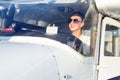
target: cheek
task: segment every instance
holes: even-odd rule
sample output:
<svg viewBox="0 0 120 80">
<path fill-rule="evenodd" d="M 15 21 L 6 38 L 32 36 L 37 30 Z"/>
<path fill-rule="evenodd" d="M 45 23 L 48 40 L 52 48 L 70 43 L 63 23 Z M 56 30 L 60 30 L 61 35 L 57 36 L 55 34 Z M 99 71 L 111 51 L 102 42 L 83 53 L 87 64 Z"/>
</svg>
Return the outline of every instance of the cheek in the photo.
<svg viewBox="0 0 120 80">
<path fill-rule="evenodd" d="M 69 24 L 69 28 L 70 30 L 74 30 L 80 28 L 80 25 L 76 24 Z"/>
<path fill-rule="evenodd" d="M 67 25 L 70 27 L 68 28 L 71 28 L 71 24 Z"/>
</svg>

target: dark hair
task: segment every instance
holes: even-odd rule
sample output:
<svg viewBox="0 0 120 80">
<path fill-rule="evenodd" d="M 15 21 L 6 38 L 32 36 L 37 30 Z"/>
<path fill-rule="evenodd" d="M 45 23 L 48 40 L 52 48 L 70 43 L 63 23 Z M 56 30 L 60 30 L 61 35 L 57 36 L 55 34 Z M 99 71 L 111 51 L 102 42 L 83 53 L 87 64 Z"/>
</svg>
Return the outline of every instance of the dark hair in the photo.
<svg viewBox="0 0 120 80">
<path fill-rule="evenodd" d="M 75 13 L 72 13 L 70 17 L 73 16 L 80 16 L 82 20 L 84 19 L 84 15 L 82 13 L 78 12 L 73 12 Z"/>
</svg>

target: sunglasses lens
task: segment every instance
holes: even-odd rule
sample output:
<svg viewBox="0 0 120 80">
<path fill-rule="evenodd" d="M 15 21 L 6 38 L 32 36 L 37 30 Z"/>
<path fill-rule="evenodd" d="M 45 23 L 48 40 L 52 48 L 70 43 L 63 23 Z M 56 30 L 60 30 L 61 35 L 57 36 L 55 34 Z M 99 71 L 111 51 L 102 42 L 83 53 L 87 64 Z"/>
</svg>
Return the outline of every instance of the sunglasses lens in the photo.
<svg viewBox="0 0 120 80">
<path fill-rule="evenodd" d="M 73 21 L 74 23 L 78 23 L 79 22 L 78 19 L 74 19 Z"/>
<path fill-rule="evenodd" d="M 68 23 L 71 23 L 73 20 L 73 23 L 78 23 L 81 22 L 77 19 L 75 19 L 71 20 L 73 19 L 68 19 Z"/>
</svg>

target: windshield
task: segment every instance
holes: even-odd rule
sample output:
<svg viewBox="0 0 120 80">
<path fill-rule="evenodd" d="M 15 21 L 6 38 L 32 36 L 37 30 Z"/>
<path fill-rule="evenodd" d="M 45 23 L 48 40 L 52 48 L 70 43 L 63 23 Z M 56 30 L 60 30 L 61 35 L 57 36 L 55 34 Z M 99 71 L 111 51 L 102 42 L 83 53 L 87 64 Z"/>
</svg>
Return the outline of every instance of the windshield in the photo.
<svg viewBox="0 0 120 80">
<path fill-rule="evenodd" d="M 7 1 L 9 2 L 8 3 L 6 2 L 0 3 L 0 36 L 27 36 L 38 37 L 42 37 L 52 39 L 68 45 L 75 49 L 76 51 L 80 51 L 82 53 L 80 49 L 80 44 L 82 45 L 82 44 L 85 40 L 82 41 L 82 39 L 81 40 L 72 34 L 72 32 L 69 24 L 74 22 L 74 24 L 82 24 L 83 21 L 92 21 L 90 18 L 86 19 L 87 14 L 89 10 L 89 1 L 85 0 L 63 0 L 38 0 L 34 1 L 22 0 L 13 0 L 18 2 L 16 3 Z M 85 35 L 89 38 L 90 36 L 90 30 L 92 26 L 92 24 L 85 22 L 86 24 L 81 26 L 85 26 L 84 28 Z M 71 15 L 76 12 L 80 13 L 79 20 L 74 19 L 70 21 Z M 90 38 L 87 43 L 88 44 L 83 44 L 84 45 L 89 45 Z M 30 3 L 28 2 L 35 2 L 38 4 Z M 23 2 L 24 3 L 19 3 L 19 1 Z M 24 2 L 24 1 L 26 1 L 25 5 Z M 86 25 L 90 24 L 87 27 Z M 75 45 L 72 44 L 75 43 Z M 84 49 L 83 53 L 85 51 Z M 79 45 L 77 45 L 78 43 Z M 82 20 L 83 19 L 85 20 Z"/>
<path fill-rule="evenodd" d="M 0 0 L 1 1 L 9 1 L 22 2 L 29 2 L 42 3 L 72 3 L 78 1 L 76 0 L 33 0 L 35 1 L 31 0 Z"/>
</svg>

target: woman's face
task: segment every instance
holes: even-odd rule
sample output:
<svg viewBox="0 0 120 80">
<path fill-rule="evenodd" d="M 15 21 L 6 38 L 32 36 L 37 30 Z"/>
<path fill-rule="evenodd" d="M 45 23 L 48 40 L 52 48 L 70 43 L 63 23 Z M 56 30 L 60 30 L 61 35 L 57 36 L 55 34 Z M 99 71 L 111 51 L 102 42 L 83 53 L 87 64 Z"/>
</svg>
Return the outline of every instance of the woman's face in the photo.
<svg viewBox="0 0 120 80">
<path fill-rule="evenodd" d="M 82 29 L 80 28 L 84 26 L 83 25 L 82 22 L 83 24 L 81 17 L 79 16 L 70 16 L 72 17 L 68 20 L 69 24 L 69 29 L 73 32 L 77 30 L 78 30 Z"/>
</svg>

